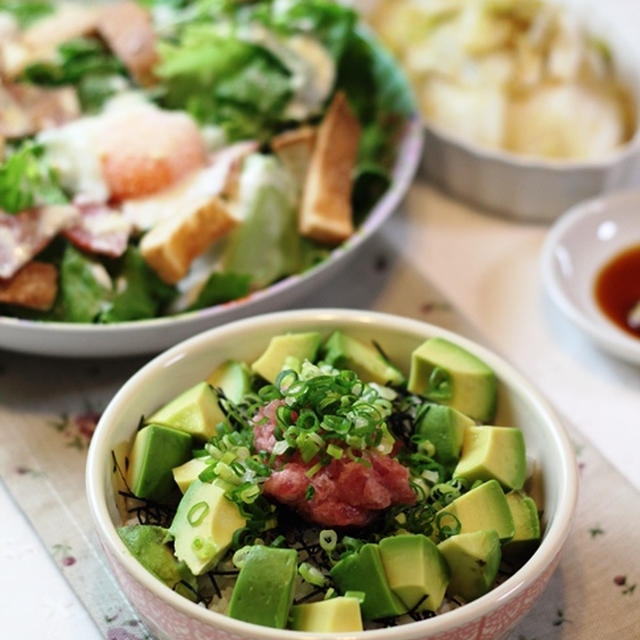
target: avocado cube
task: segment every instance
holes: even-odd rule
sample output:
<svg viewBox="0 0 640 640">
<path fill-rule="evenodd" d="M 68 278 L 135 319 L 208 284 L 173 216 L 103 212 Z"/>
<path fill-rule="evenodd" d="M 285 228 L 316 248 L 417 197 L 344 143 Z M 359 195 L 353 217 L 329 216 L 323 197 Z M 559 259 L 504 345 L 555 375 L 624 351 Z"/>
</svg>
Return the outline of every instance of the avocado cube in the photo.
<svg viewBox="0 0 640 640">
<path fill-rule="evenodd" d="M 521 489 L 526 478 L 526 465 L 525 444 L 522 432 L 518 428 L 490 426 L 471 426 L 465 431 L 460 460 L 454 470 L 453 477 L 460 477 L 470 481 L 495 479 L 506 489 Z"/>
<path fill-rule="evenodd" d="M 373 382 L 382 385 L 392 384 L 397 386 L 403 384 L 405 380 L 404 376 L 397 368 L 390 364 L 374 346 L 345 334 L 340 331 L 335 331 L 327 340 L 324 347 L 325 351 L 324 361 L 337 368 L 355 371 L 359 378 L 365 382 Z"/>
<path fill-rule="evenodd" d="M 365 593 L 365 598 L 361 606 L 362 615 L 365 619 L 370 620 L 400 615 L 406 612 L 407 608 L 402 602 L 392 591 L 388 583 L 379 548 L 377 544 L 367 543 L 359 551 L 342 559 L 331 569 L 330 574 L 341 593 L 348 591 L 360 591 Z"/>
<path fill-rule="evenodd" d="M 435 447 L 435 453 L 434 458 L 445 465 L 453 463 L 459 459 L 465 431 L 469 426 L 475 426 L 475 422 L 471 418 L 448 406 L 435 404 L 429 404 L 415 428 L 415 434 L 424 440 L 430 441 Z"/>
<path fill-rule="evenodd" d="M 448 568 L 435 544 L 424 535 L 403 534 L 382 539 L 379 544 L 381 556 L 388 583 L 392 590 L 402 601 L 409 610 L 417 606 L 420 611 L 425 610 L 436 611 L 441 605 L 449 579 Z"/>
<path fill-rule="evenodd" d="M 412 352 L 411 367 L 408 387 L 409 391 L 445 405 L 450 406 L 475 420 L 485 423 L 493 419 L 497 403 L 497 383 L 493 371 L 481 360 L 461 347 L 442 338 L 431 338 Z"/>
<path fill-rule="evenodd" d="M 436 522 L 440 521 L 442 525 L 452 526 L 455 521 L 444 514 L 450 514 L 456 517 L 461 526 L 459 533 L 471 533 L 476 531 L 493 529 L 497 532 L 501 541 L 511 540 L 515 532 L 514 522 L 504 493 L 499 483 L 495 480 L 489 480 L 452 501 L 449 505 L 440 510 L 436 515 Z"/>
<path fill-rule="evenodd" d="M 295 582 L 297 573 L 297 552 L 293 549 L 281 549 L 256 544 L 248 553 L 236 581 L 230 602 L 228 615 L 233 618 L 260 625 L 282 629 L 286 627 L 293 599 Z"/>
<path fill-rule="evenodd" d="M 213 463 L 212 458 L 206 456 L 194 458 L 177 467 L 173 468 L 172 472 L 175 483 L 177 484 L 182 494 L 186 493 L 188 488 L 209 465 Z"/>
<path fill-rule="evenodd" d="M 173 467 L 180 465 L 191 457 L 192 443 L 192 438 L 189 434 L 171 428 L 156 424 L 150 424 L 137 432 L 129 457 L 129 465 L 127 473 L 127 483 L 132 493 L 137 497 L 160 501 L 164 500 L 175 488 L 172 473 Z"/>
<path fill-rule="evenodd" d="M 216 565 L 232 543 L 234 532 L 246 526 L 246 520 L 241 514 L 237 506 L 225 497 L 225 487 L 215 483 L 205 483 L 196 478 L 190 485 L 181 500 L 169 530 L 174 537 L 175 556 L 185 562 L 194 575 L 201 575 Z"/>
<path fill-rule="evenodd" d="M 228 399 L 237 404 L 251 389 L 251 373 L 247 365 L 243 362 L 231 360 L 225 362 L 215 369 L 209 376 L 206 381 L 214 388 L 220 388 Z"/>
<path fill-rule="evenodd" d="M 540 523 L 536 504 L 533 500 L 521 491 L 511 491 L 505 496 L 514 520 L 515 533 L 512 539 L 502 546 L 503 556 L 511 560 L 519 560 L 531 554 L 539 544 L 541 534 Z"/>
<path fill-rule="evenodd" d="M 201 382 L 181 394 L 151 416 L 148 421 L 165 425 L 191 434 L 201 440 L 209 440 L 216 432 L 216 426 L 220 423 L 225 421 L 226 417 L 219 405 L 217 394 L 207 382 Z"/>
<path fill-rule="evenodd" d="M 452 596 L 459 596 L 468 601 L 474 600 L 490 590 L 495 580 L 501 560 L 501 549 L 498 534 L 492 530 L 455 535 L 442 542 L 438 546 L 448 565 L 451 573 L 451 577 L 447 591 Z"/>
<path fill-rule="evenodd" d="M 321 335 L 315 331 L 306 333 L 286 334 L 271 338 L 269 345 L 263 353 L 251 366 L 252 370 L 273 385 L 279 374 L 283 370 L 288 359 L 294 359 L 300 362 L 305 360 L 314 361 L 322 340 Z"/>
<path fill-rule="evenodd" d="M 362 631 L 363 627 L 358 598 L 348 597 L 336 597 L 330 599 L 317 602 L 295 605 L 291 609 L 291 629 L 319 633 L 333 633 Z"/>
<path fill-rule="evenodd" d="M 196 579 L 184 563 L 177 560 L 167 544 L 171 537 L 168 531 L 164 528 L 152 525 L 132 525 L 118 528 L 118 535 L 132 554 L 151 574 L 181 595 L 195 602 L 198 600 Z"/>
</svg>

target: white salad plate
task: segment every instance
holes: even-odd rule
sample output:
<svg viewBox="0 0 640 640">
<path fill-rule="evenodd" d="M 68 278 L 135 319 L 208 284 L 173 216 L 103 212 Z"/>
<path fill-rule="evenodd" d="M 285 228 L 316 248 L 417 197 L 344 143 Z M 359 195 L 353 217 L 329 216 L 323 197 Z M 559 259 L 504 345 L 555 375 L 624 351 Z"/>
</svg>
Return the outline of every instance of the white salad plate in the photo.
<svg viewBox="0 0 640 640">
<path fill-rule="evenodd" d="M 553 225 L 547 237 L 541 256 L 543 283 L 550 297 L 565 315 L 581 330 L 600 347 L 613 355 L 630 362 L 640 364 L 640 340 L 635 339 L 616 326 L 598 307 L 594 293 L 595 280 L 599 272 L 611 259 L 624 250 L 640 243 L 640 189 L 594 199 L 574 206 Z"/>
<path fill-rule="evenodd" d="M 390 185 L 351 238 L 331 252 L 329 257 L 311 269 L 284 279 L 247 297 L 205 309 L 161 318 L 99 325 L 33 321 L 4 316 L 0 317 L 0 348 L 21 352 L 49 356 L 72 357 L 112 357 L 153 353 L 161 350 L 201 331 L 244 317 L 283 308 L 298 296 L 318 285 L 335 273 L 383 224 L 397 208 L 411 183 L 421 159 L 423 138 L 422 124 L 416 115 L 408 119 L 405 131 L 398 143 L 398 151 Z"/>
</svg>

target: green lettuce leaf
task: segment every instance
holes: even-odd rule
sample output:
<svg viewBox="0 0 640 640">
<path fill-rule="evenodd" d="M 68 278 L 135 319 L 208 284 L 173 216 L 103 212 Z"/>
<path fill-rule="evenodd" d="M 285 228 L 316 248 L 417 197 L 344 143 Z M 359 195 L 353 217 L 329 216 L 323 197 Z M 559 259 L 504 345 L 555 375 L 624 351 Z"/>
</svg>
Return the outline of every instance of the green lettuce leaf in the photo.
<svg viewBox="0 0 640 640">
<path fill-rule="evenodd" d="M 86 323 L 94 322 L 100 313 L 106 306 L 112 294 L 111 288 L 106 288 L 96 277 L 96 261 L 90 259 L 71 245 L 68 245 L 65 251 L 60 265 L 59 284 L 60 307 L 56 310 L 56 315 L 62 315 L 62 319 L 67 322 Z"/>
<path fill-rule="evenodd" d="M 157 316 L 160 309 L 174 298 L 176 292 L 174 287 L 163 282 L 145 261 L 137 248 L 130 246 L 122 259 L 122 267 L 116 280 L 116 291 L 103 311 L 98 315 L 98 322 L 109 323 L 153 318 Z"/>
<path fill-rule="evenodd" d="M 219 273 L 214 271 L 209 277 L 194 303 L 187 309 L 190 311 L 201 309 L 244 297 L 250 292 L 251 276 L 247 274 L 242 274 L 230 272 Z"/>
<path fill-rule="evenodd" d="M 0 0 L 0 12 L 7 12 L 13 15 L 17 20 L 21 27 L 26 28 L 38 20 L 52 13 L 54 8 L 52 2 L 36 0 Z"/>
<path fill-rule="evenodd" d="M 59 185 L 55 171 L 42 160 L 44 150 L 42 146 L 28 141 L 6 159 L 4 163 L 0 165 L 0 209 L 7 213 L 14 214 L 33 207 L 49 204 L 59 204 L 68 202 L 68 198 Z"/>
<path fill-rule="evenodd" d="M 194 24 L 184 29 L 178 44 L 160 43 L 159 50 L 161 61 L 154 71 L 163 80 L 164 92 L 161 101 L 170 108 L 185 109 L 200 121 L 221 126 L 226 132 L 230 140 L 252 138 L 266 139 L 279 120 L 281 113 L 291 94 L 288 73 L 270 54 L 260 47 L 240 40 L 232 34 L 223 33 L 213 25 Z"/>
<path fill-rule="evenodd" d="M 22 74 L 21 80 L 35 85 L 53 87 L 72 85 L 76 88 L 83 111 L 98 111 L 106 100 L 123 88 L 123 78 L 127 77 L 126 68 L 118 58 L 108 51 L 103 43 L 96 38 L 85 38 L 81 37 L 62 44 L 58 48 L 57 60 L 53 61 L 41 61 L 29 65 Z"/>
</svg>

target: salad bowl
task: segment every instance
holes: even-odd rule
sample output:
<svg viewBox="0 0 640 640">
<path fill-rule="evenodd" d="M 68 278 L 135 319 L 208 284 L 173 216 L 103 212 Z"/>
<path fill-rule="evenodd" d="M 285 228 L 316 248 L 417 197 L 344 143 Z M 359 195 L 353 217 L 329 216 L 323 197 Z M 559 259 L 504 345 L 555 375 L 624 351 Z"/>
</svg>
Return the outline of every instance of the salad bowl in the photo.
<svg viewBox="0 0 640 640">
<path fill-rule="evenodd" d="M 11 118 L 0 119 L 0 137 L 8 139 L 0 155 L 0 348 L 52 356 L 120 356 L 156 352 L 204 329 L 242 317 L 282 307 L 335 273 L 392 214 L 410 185 L 420 160 L 423 134 L 410 88 L 392 58 L 350 9 L 323 0 L 313 5 L 256 0 L 242 4 L 137 1 L 110 3 L 35 3 L 28 11 L 10 7 L 0 12 L 0 71 L 10 79 L 0 87 L 0 95 L 22 119 L 23 130 L 9 129 Z M 69 110 L 38 120 L 30 116 L 26 97 L 70 102 Z M 45 51 L 38 43 L 47 33 L 52 37 Z M 125 42 L 143 42 L 142 53 Z"/>
<path fill-rule="evenodd" d="M 113 399 L 101 418 L 90 447 L 86 475 L 88 501 L 99 540 L 109 564 L 125 593 L 150 629 L 161 640 L 302 640 L 311 636 L 307 633 L 267 628 L 233 619 L 190 602 L 157 580 L 142 567 L 119 538 L 116 528 L 121 524 L 113 483 L 113 449 L 129 441 L 137 428 L 140 415 L 147 414 L 180 391 L 206 377 L 213 367 L 231 358 L 243 360 L 254 358 L 265 348 L 271 337 L 289 332 L 319 331 L 324 336 L 338 329 L 365 340 L 374 340 L 383 347 L 389 359 L 406 371 L 412 350 L 429 338 L 438 337 L 454 342 L 484 361 L 495 373 L 498 383 L 498 414 L 494 424 L 517 424 L 523 432 L 529 456 L 533 459 L 543 479 L 540 498 L 544 506 L 542 518 L 543 534 L 541 544 L 526 563 L 504 582 L 476 600 L 428 619 L 396 626 L 359 632 L 319 634 L 312 636 L 336 640 L 460 640 L 469 638 L 495 640 L 518 622 L 543 592 L 559 560 L 559 556 L 570 529 L 577 496 L 577 470 L 570 441 L 554 413 L 533 387 L 515 370 L 501 358 L 479 345 L 439 327 L 395 316 L 365 311 L 329 310 L 284 311 L 242 320 L 200 334 L 170 349 L 150 362 L 129 380 Z"/>
</svg>

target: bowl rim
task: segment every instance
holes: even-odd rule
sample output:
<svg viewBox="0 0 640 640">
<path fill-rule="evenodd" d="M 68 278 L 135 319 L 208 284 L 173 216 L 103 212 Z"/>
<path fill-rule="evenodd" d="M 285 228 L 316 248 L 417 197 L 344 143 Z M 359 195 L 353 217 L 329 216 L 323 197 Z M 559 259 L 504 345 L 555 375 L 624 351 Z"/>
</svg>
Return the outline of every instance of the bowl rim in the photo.
<svg viewBox="0 0 640 640">
<path fill-rule="evenodd" d="M 225 323 L 224 316 L 227 312 L 251 313 L 253 308 L 277 298 L 293 290 L 299 292 L 302 287 L 314 278 L 328 272 L 357 251 L 370 237 L 376 233 L 398 208 L 412 184 L 423 157 L 424 131 L 417 106 L 413 104 L 414 110 L 407 115 L 405 125 L 397 140 L 397 155 L 391 170 L 391 179 L 389 185 L 351 237 L 336 247 L 332 248 L 328 257 L 305 271 L 288 276 L 262 289 L 256 290 L 245 297 L 193 311 L 189 311 L 147 319 L 104 324 L 43 321 L 0 315 L 0 335 L 4 332 L 45 333 L 65 338 L 77 336 L 86 339 L 97 337 L 108 339 L 131 332 L 137 335 L 153 332 L 159 333 L 168 328 L 174 329 L 187 327 L 191 324 L 205 321 Z M 119 348 L 116 355 L 134 354 L 140 351 Z M 11 345 L 0 340 L 0 346 L 11 349 Z M 52 350 L 41 349 L 37 352 L 55 354 Z M 66 355 L 59 351 L 55 350 L 56 355 Z M 86 355 L 94 355 L 87 348 Z"/>
<path fill-rule="evenodd" d="M 567 294 L 561 280 L 557 277 L 555 252 L 564 239 L 587 220 L 605 215 L 615 220 L 617 208 L 634 201 L 640 207 L 640 188 L 634 188 L 600 196 L 580 202 L 568 209 L 550 228 L 541 251 L 540 266 L 543 283 L 549 296 L 565 316 L 598 345 L 622 359 L 640 364 L 640 341 L 628 336 L 602 314 L 608 324 L 602 324 L 592 321 L 572 300 Z M 606 261 L 594 266 L 599 269 L 605 266 Z M 632 246 L 639 243 L 631 240 L 627 246 Z"/>
<path fill-rule="evenodd" d="M 435 136 L 445 143 L 472 156 L 479 162 L 493 161 L 507 167 L 523 171 L 532 170 L 537 170 L 561 173 L 610 169 L 630 159 L 640 155 L 640 110 L 635 116 L 638 122 L 630 139 L 604 154 L 602 158 L 584 159 L 559 159 L 513 152 L 504 149 L 487 146 L 465 139 L 423 116 L 423 127 L 427 133 Z M 640 91 L 633 91 L 634 99 L 640 108 Z"/>
<path fill-rule="evenodd" d="M 105 453 L 109 434 L 109 423 L 117 416 L 138 387 L 156 370 L 160 371 L 192 350 L 200 348 L 203 343 L 216 342 L 246 331 L 262 330 L 266 333 L 287 320 L 295 331 L 296 325 L 326 327 L 340 322 L 362 327 L 379 324 L 390 330 L 420 336 L 438 336 L 454 341 L 484 360 L 497 374 L 524 392 L 548 427 L 550 436 L 562 460 L 559 472 L 559 503 L 540 546 L 523 567 L 503 583 L 475 601 L 430 619 L 401 625 L 397 627 L 357 632 L 313 634 L 317 638 L 336 640 L 387 640 L 400 637 L 404 640 L 423 638 L 425 633 L 436 633 L 452 629 L 484 616 L 503 603 L 518 596 L 552 565 L 567 537 L 572 523 L 577 499 L 578 477 L 575 455 L 569 437 L 557 416 L 543 397 L 514 367 L 492 351 L 463 336 L 429 323 L 390 314 L 364 310 L 326 309 L 306 309 L 277 312 L 240 320 L 211 329 L 173 346 L 147 363 L 124 384 L 111 401 L 100 419 L 90 445 L 86 467 L 86 491 L 91 515 L 101 541 L 129 575 L 155 596 L 187 617 L 195 618 L 201 623 L 241 637 L 250 637 L 262 640 L 309 640 L 309 632 L 274 629 L 233 619 L 225 615 L 203 608 L 172 591 L 143 568 L 128 551 L 118 536 L 109 516 L 106 495 L 102 489 L 108 466 L 108 457 Z"/>
</svg>

